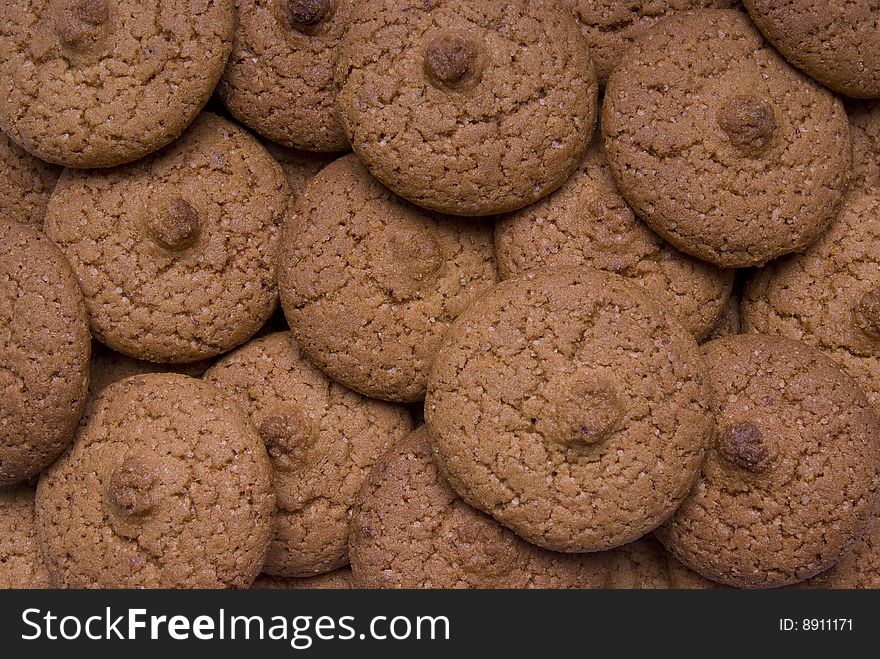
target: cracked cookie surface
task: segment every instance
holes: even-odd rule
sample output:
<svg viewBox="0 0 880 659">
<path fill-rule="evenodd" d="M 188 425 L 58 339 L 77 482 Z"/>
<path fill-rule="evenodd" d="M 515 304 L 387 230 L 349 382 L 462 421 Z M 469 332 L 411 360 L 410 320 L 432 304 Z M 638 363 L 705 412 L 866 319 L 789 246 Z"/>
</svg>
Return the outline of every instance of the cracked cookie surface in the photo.
<svg viewBox="0 0 880 659">
<path fill-rule="evenodd" d="M 744 331 L 783 336 L 809 344 L 837 360 L 862 387 L 872 402 L 880 408 L 880 259 L 880 188 L 868 193 L 850 192 L 840 213 L 828 232 L 808 250 L 779 260 L 756 272 L 747 284 L 742 305 Z"/>
<path fill-rule="evenodd" d="M 487 215 L 520 209 L 559 187 L 577 166 L 589 143 L 595 123 L 598 86 L 586 43 L 570 13 L 545 0 L 517 0 L 501 3 L 488 0 L 383 0 L 367 3 L 356 16 L 339 49 L 336 71 L 339 109 L 343 126 L 354 150 L 378 179 L 405 199 L 436 211 L 466 216 Z"/>
<path fill-rule="evenodd" d="M 136 359 L 167 363 L 187 363 L 218 355 L 242 343 L 256 333 L 276 308 L 275 257 L 278 233 L 288 210 L 289 188 L 281 168 L 255 139 L 232 123 L 214 115 L 203 114 L 179 141 L 144 161 L 109 170 L 84 172 L 65 170 L 50 201 L 45 230 L 70 260 L 86 299 L 92 331 L 101 342 Z"/>
<path fill-rule="evenodd" d="M 622 275 L 638 284 L 654 299 L 665 305 L 697 339 L 702 338 L 719 318 L 733 283 L 733 272 L 720 269 L 681 253 L 663 240 L 638 218 L 620 195 L 603 155 L 600 141 L 596 140 L 576 171 L 560 189 L 544 199 L 524 209 L 498 218 L 495 229 L 496 258 L 501 278 L 511 278 L 528 269 L 539 267 L 588 266 Z"/>
<path fill-rule="evenodd" d="M 778 587 L 804 580 L 830 567 L 860 538 L 877 507 L 880 478 L 880 420 L 859 387 L 832 360 L 807 345 L 784 338 L 748 334 L 711 341 L 703 347 L 715 401 L 716 433 L 697 484 L 670 520 L 655 534 L 684 565 L 715 581 L 738 587 Z"/>
<path fill-rule="evenodd" d="M 225 66 L 231 45 L 235 21 L 233 0 L 169 0 L 147 3 L 136 0 L 11 0 L 4 5 L 4 21 L 0 29 L 0 125 L 19 145 L 45 160 L 73 167 L 106 167 L 134 161 L 178 138 L 207 102 Z"/>
<path fill-rule="evenodd" d="M 229 110 L 238 120 L 262 135 L 288 147 L 325 152 L 342 151 L 348 149 L 348 142 L 338 117 L 334 76 L 335 53 L 356 8 L 363 3 L 356 0 L 237 0 L 238 22 L 229 61 L 217 91 Z"/>
<path fill-rule="evenodd" d="M 264 571 L 270 574 L 293 577 L 314 575 L 344 566 L 348 561 L 349 512 L 357 492 L 371 467 L 382 453 L 411 430 L 412 422 L 408 411 L 403 407 L 366 398 L 333 382 L 307 360 L 288 333 L 284 332 L 254 340 L 222 359 L 205 374 L 204 378 L 239 403 L 248 414 L 267 446 L 273 470 L 278 509 L 274 523 L 274 533 Z"/>
<path fill-rule="evenodd" d="M 105 389 L 69 451 L 42 476 L 37 489 L 37 533 L 54 585 L 75 588 L 199 588 L 248 587 L 262 568 L 271 537 L 275 505 L 270 464 L 262 441 L 239 406 L 207 383 L 180 374 L 137 375 Z"/>
<path fill-rule="evenodd" d="M 834 91 L 854 97 L 875 98 L 880 96 L 880 41 L 876 38 L 880 27 L 880 4 L 875 0 L 743 0 L 744 5 L 757 26 L 771 43 L 794 65 Z"/>
<path fill-rule="evenodd" d="M 855 101 L 849 100 L 846 105 L 853 147 L 853 170 L 850 191 L 867 191 L 880 188 L 880 101 Z"/>
<path fill-rule="evenodd" d="M 0 217 L 0 486 L 21 482 L 36 475 L 59 456 L 72 439 L 84 407 L 88 386 L 88 369 L 91 342 L 85 305 L 75 277 L 63 255 L 51 241 L 34 228 Z"/>
<path fill-rule="evenodd" d="M 586 268 L 539 269 L 499 284 L 455 321 L 432 367 L 425 412 L 438 464 L 454 489 L 471 505 L 488 513 L 532 543 L 560 551 L 598 551 L 633 542 L 669 517 L 695 482 L 713 426 L 708 385 L 699 349 L 692 336 L 633 284 L 619 276 Z"/>
<path fill-rule="evenodd" d="M 557 554 L 529 544 L 488 516 L 465 503 L 445 481 L 434 463 L 427 429 L 423 426 L 392 447 L 376 464 L 359 493 L 352 517 L 350 545 L 353 578 L 358 587 L 411 589 L 478 588 L 601 588 L 607 583 L 607 565 L 603 554 Z"/>
<path fill-rule="evenodd" d="M 61 172 L 61 168 L 42 161 L 26 152 L 9 139 L 7 135 L 0 130 L 0 217 L 42 228 L 50 195 Z"/>
<path fill-rule="evenodd" d="M 739 4 L 739 0 L 559 0 L 573 11 L 589 44 L 591 56 L 594 62 L 599 82 L 603 84 L 623 58 L 635 40 L 665 16 L 680 12 L 705 8 L 733 8 Z"/>
<path fill-rule="evenodd" d="M 287 177 L 292 199 L 298 198 L 306 188 L 313 178 L 325 167 L 338 158 L 339 154 L 310 152 L 286 147 L 268 140 L 263 140 L 263 144 L 272 157 L 278 162 Z"/>
<path fill-rule="evenodd" d="M 51 586 L 48 572 L 40 552 L 36 536 L 34 514 L 35 491 L 27 486 L 9 490 L 0 490 L 0 589 L 38 589 L 47 588 Z"/>
<path fill-rule="evenodd" d="M 333 571 L 311 577 L 295 578 L 278 577 L 265 574 L 259 575 L 252 585 L 251 589 L 298 589 L 319 590 L 328 589 L 332 590 L 339 589 L 349 589 L 353 587 L 350 567 L 344 567 Z"/>
<path fill-rule="evenodd" d="M 285 227 L 280 245 L 278 274 L 282 305 L 293 333 L 306 355 L 332 378 L 360 393 L 385 400 L 415 401 L 424 397 L 429 368 L 447 328 L 459 313 L 496 282 L 491 224 L 482 220 L 468 222 L 427 212 L 401 200 L 374 179 L 353 154 L 326 167 L 298 200 L 293 218 Z"/>
<path fill-rule="evenodd" d="M 799 588 L 824 589 L 880 589 L 880 525 L 875 517 L 863 537 L 831 568 L 810 579 L 795 586 Z"/>
<path fill-rule="evenodd" d="M 638 40 L 609 79 L 601 115 L 606 155 L 621 192 L 637 213 L 657 232 L 680 250 L 722 267 L 756 266 L 811 245 L 828 227 L 838 210 L 849 178 L 852 152 L 847 119 L 841 100 L 786 63 L 740 11 L 709 9 L 666 17 Z"/>
</svg>

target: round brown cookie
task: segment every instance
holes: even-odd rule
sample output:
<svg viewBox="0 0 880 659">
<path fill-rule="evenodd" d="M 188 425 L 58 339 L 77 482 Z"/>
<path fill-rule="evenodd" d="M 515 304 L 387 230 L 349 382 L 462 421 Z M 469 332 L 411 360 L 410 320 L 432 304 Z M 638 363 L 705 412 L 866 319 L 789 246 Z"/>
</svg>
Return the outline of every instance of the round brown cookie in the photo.
<svg viewBox="0 0 880 659">
<path fill-rule="evenodd" d="M 853 193 L 847 197 L 841 212 L 829 231 L 807 251 L 781 259 L 756 272 L 746 287 L 743 300 L 743 327 L 745 331 L 784 336 L 812 345 L 837 360 L 851 376 L 857 380 L 873 403 L 880 404 L 880 188 L 870 193 Z"/>
<path fill-rule="evenodd" d="M 677 12 L 705 8 L 732 8 L 739 5 L 739 0 L 561 0 L 562 4 L 569 7 L 573 11 L 590 46 L 590 53 L 595 65 L 599 81 L 604 84 L 634 41 L 664 17 Z"/>
<path fill-rule="evenodd" d="M 348 142 L 339 120 L 336 104 L 336 86 L 333 80 L 336 48 L 345 33 L 359 0 L 237 0 L 238 23 L 228 64 L 218 87 L 218 93 L 229 110 L 238 120 L 262 135 L 285 146 L 313 151 L 329 152 L 347 150 Z"/>
<path fill-rule="evenodd" d="M 414 401 L 424 397 L 431 362 L 450 323 L 463 309 L 496 282 L 491 224 L 484 222 L 467 222 L 426 212 L 396 197 L 370 175 L 353 154 L 326 167 L 299 198 L 294 220 L 286 224 L 280 247 L 278 276 L 282 305 L 293 333 L 307 356 L 333 379 L 361 393 L 385 400 Z"/>
<path fill-rule="evenodd" d="M 285 147 L 266 140 L 262 142 L 269 152 L 281 166 L 287 178 L 290 190 L 294 197 L 298 197 L 305 189 L 309 183 L 320 171 L 339 156 L 335 154 L 315 153 Z"/>
<path fill-rule="evenodd" d="M 23 224 L 0 217 L 0 487 L 24 481 L 36 475 L 57 458 L 72 439 L 84 407 L 87 393 L 90 340 L 86 310 L 80 290 L 65 258 L 54 244 L 40 232 Z"/>
<path fill-rule="evenodd" d="M 796 585 L 799 588 L 826 589 L 880 589 L 880 526 L 875 518 L 863 537 L 833 567 L 811 579 Z"/>
<path fill-rule="evenodd" d="M 692 336 L 637 287 L 620 276 L 584 268 L 531 270 L 520 278 L 504 281 L 460 316 L 447 335 L 432 368 L 425 413 L 440 468 L 467 502 L 491 515 L 529 541 L 549 549 L 573 552 L 609 549 L 638 539 L 670 516 L 696 480 L 713 425 L 709 391 L 698 346 Z"/>
<path fill-rule="evenodd" d="M 444 480 L 434 462 L 427 430 L 422 426 L 392 447 L 376 464 L 358 496 L 351 520 L 350 552 L 354 582 L 362 588 L 595 588 L 604 586 L 607 579 L 604 556 L 600 554 L 574 555 L 557 554 L 530 545 L 491 518 L 467 505 Z"/>
<path fill-rule="evenodd" d="M 270 541 L 275 499 L 272 489 L 272 473 L 264 445 L 241 409 L 212 386 L 177 373 L 133 376 L 104 390 L 70 450 L 41 477 L 36 495 L 37 533 L 54 585 L 77 588 L 197 588 L 248 587 L 260 571 Z"/>
<path fill-rule="evenodd" d="M 61 171 L 60 167 L 46 163 L 30 155 L 11 141 L 4 133 L 0 130 L 0 218 L 8 219 L 42 228 L 50 195 L 56 183 Z"/>
<path fill-rule="evenodd" d="M 732 10 L 703 10 L 666 17 L 638 40 L 608 81 L 601 121 L 608 161 L 622 193 L 633 208 L 657 232 L 681 250 L 726 268 L 759 265 L 786 253 L 801 250 L 817 239 L 834 218 L 848 181 L 852 153 L 847 120 L 841 100 L 787 64 L 761 36 L 743 13 Z"/>
<path fill-rule="evenodd" d="M 869 190 L 873 188 L 880 188 L 880 101 L 849 101 L 846 106 L 848 116 L 853 147 L 853 174 L 850 186 L 850 190 Z"/>
<path fill-rule="evenodd" d="M 234 0 L 213 0 L 196 4 L 186 0 L 168 0 L 147 4 L 138 0 L 8 0 L 4 5 L 5 26 L 0 35 L 0 127 L 21 146 L 44 160 L 73 167 L 106 167 L 134 161 L 170 143 L 181 134 L 208 101 L 225 66 L 231 45 L 235 22 Z"/>
<path fill-rule="evenodd" d="M 571 16 L 550 0 L 514 0 L 502 3 L 490 0 L 378 0 L 366 4 L 354 21 L 340 47 L 336 72 L 340 116 L 351 145 L 374 175 L 402 197 L 432 210 L 466 216 L 488 215 L 520 209 L 557 189 L 577 166 L 590 141 L 595 123 L 598 86 L 586 43 Z"/>
<path fill-rule="evenodd" d="M 264 574 L 259 575 L 251 586 L 252 589 L 349 589 L 353 588 L 351 570 L 348 566 L 323 574 L 317 575 L 312 577 L 296 578 L 277 577 Z"/>
<path fill-rule="evenodd" d="M 392 443 L 405 436 L 413 426 L 406 408 L 365 398 L 331 381 L 319 370 L 308 362 L 288 333 L 278 333 L 254 341 L 222 359 L 206 373 L 205 378 L 239 403 L 248 414 L 267 446 L 273 469 L 278 510 L 274 521 L 274 536 L 263 571 L 274 575 L 297 577 L 323 573 L 347 565 L 348 517 L 357 492 L 375 461 Z"/>
<path fill-rule="evenodd" d="M 609 569 L 609 588 L 618 589 L 667 589 L 671 587 L 667 552 L 652 536 L 648 536 L 606 552 Z"/>
<path fill-rule="evenodd" d="M 684 565 L 715 581 L 738 587 L 778 587 L 801 581 L 827 569 L 844 554 L 862 534 L 878 503 L 877 489 L 880 482 L 880 420 L 859 387 L 833 361 L 807 345 L 779 337 L 748 334 L 711 341 L 703 349 L 714 398 L 717 431 L 698 482 L 674 516 L 656 532 L 659 539 Z"/>
<path fill-rule="evenodd" d="M 177 373 L 196 378 L 201 377 L 211 364 L 209 360 L 177 365 L 159 364 L 135 359 L 112 350 L 95 341 L 92 345 L 92 352 L 90 362 L 89 398 L 93 400 L 107 387 L 131 376 L 152 373 Z"/>
<path fill-rule="evenodd" d="M 0 490 L 0 589 L 39 589 L 51 587 L 49 575 L 40 552 L 36 537 L 34 521 L 34 490 L 28 487 L 21 487 L 13 490 Z"/>
<path fill-rule="evenodd" d="M 601 149 L 601 141 L 596 140 L 577 170 L 559 190 L 537 203 L 519 211 L 502 217 L 496 222 L 495 243 L 498 268 L 501 278 L 511 278 L 528 269 L 547 266 L 589 266 L 619 274 L 642 286 L 648 294 L 678 316 L 684 326 L 699 339 L 709 331 L 720 315 L 733 283 L 733 272 L 720 269 L 683 254 L 669 245 L 637 218 L 618 192 Z"/>
<path fill-rule="evenodd" d="M 737 289 L 731 293 L 726 302 L 719 317 L 710 331 L 705 337 L 705 341 L 709 341 L 727 336 L 732 336 L 742 333 L 742 323 L 741 300 L 740 291 Z"/>
<path fill-rule="evenodd" d="M 744 5 L 755 23 L 765 36 L 791 63 L 834 91 L 854 97 L 869 98 L 880 97 L 880 41 L 876 38 L 880 27 L 880 7 L 875 0 L 743 0 Z"/>
<path fill-rule="evenodd" d="M 132 357 L 156 362 L 187 363 L 218 355 L 249 339 L 276 309 L 275 252 L 280 225 L 287 212 L 289 190 L 281 168 L 255 139 L 233 124 L 212 114 L 203 114 L 179 141 L 149 159 L 111 170 L 85 172 L 68 170 L 63 174 L 50 201 L 45 229 L 70 261 L 82 287 L 89 310 L 92 331 L 101 342 Z"/>
</svg>

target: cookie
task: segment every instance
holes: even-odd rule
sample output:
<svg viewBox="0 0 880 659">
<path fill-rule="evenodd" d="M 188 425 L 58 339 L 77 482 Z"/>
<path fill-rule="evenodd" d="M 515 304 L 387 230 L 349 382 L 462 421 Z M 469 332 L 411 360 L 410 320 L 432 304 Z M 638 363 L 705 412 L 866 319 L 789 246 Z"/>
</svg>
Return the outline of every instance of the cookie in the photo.
<svg viewBox="0 0 880 659">
<path fill-rule="evenodd" d="M 391 401 L 416 401 L 424 397 L 430 365 L 453 318 L 496 281 L 491 224 L 481 221 L 467 222 L 426 212 L 396 197 L 372 177 L 355 156 L 346 156 L 322 170 L 298 201 L 294 219 L 285 226 L 280 246 L 278 274 L 282 305 L 294 336 L 308 357 L 333 379 L 365 395 Z"/>
<path fill-rule="evenodd" d="M 703 348 L 714 398 L 716 433 L 696 486 L 670 520 L 655 532 L 659 539 L 684 565 L 715 581 L 738 587 L 780 587 L 804 580 L 830 567 L 861 537 L 880 500 L 877 495 L 880 482 L 880 420 L 859 387 L 833 361 L 807 345 L 779 337 L 747 334 L 712 341 Z"/>
<path fill-rule="evenodd" d="M 275 252 L 280 225 L 287 212 L 289 190 L 282 169 L 256 140 L 237 126 L 215 115 L 203 114 L 179 141 L 151 158 L 127 166 L 103 171 L 65 171 L 50 200 L 45 230 L 66 254 L 79 280 L 88 306 L 92 332 L 102 343 L 128 356 L 153 362 L 186 363 L 213 357 L 241 344 L 257 332 L 276 307 Z"/>
<path fill-rule="evenodd" d="M 112 350 L 97 342 L 93 342 L 90 364 L 89 398 L 93 400 L 106 388 L 112 384 L 133 376 L 152 373 L 177 373 L 196 378 L 201 377 L 211 364 L 211 360 L 205 360 L 188 364 L 173 365 L 152 363 L 132 358 Z"/>
<path fill-rule="evenodd" d="M 233 0 L 217 0 L 195 3 L 185 0 L 146 3 L 135 0 L 11 0 L 4 5 L 4 28 L 0 36 L 0 126 L 15 142 L 43 160 L 72 167 L 108 167 L 137 160 L 175 140 L 194 119 L 210 97 L 222 73 L 231 48 L 235 19 Z"/>
<path fill-rule="evenodd" d="M 664 17 L 679 12 L 704 8 L 732 8 L 738 6 L 739 0 L 561 0 L 561 3 L 573 11 L 588 43 L 599 81 L 603 85 L 624 56 L 633 42 Z"/>
<path fill-rule="evenodd" d="M 728 336 L 736 335 L 742 333 L 741 293 L 737 287 L 728 297 L 719 317 L 705 338 L 705 341 L 708 341 Z"/>
<path fill-rule="evenodd" d="M 34 490 L 26 486 L 11 490 L 0 490 L 0 589 L 41 589 L 50 587 L 49 575 L 41 556 L 36 538 L 34 519 Z"/>
<path fill-rule="evenodd" d="M 23 224 L 0 217 L 0 430 L 0 487 L 24 481 L 36 475 L 56 459 L 72 439 L 84 407 L 87 393 L 90 339 L 85 305 L 74 275 L 59 249 L 40 232 Z"/>
<path fill-rule="evenodd" d="M 636 541 L 606 552 L 609 566 L 609 589 L 669 589 L 671 585 L 668 556 L 664 548 L 652 536 L 648 535 Z"/>
<path fill-rule="evenodd" d="M 721 313 L 733 283 L 733 272 L 723 270 L 683 254 L 669 245 L 637 218 L 618 192 L 602 152 L 601 141 L 597 140 L 573 175 L 557 192 L 529 207 L 497 219 L 495 231 L 496 257 L 501 278 L 511 278 L 528 269 L 549 266 L 586 266 L 617 273 L 642 286 L 651 297 L 660 302 L 680 319 L 683 325 L 699 339 L 711 329 Z"/>
<path fill-rule="evenodd" d="M 607 550 L 640 538 L 671 515 L 697 478 L 713 426 L 708 385 L 699 349 L 693 337 L 636 285 L 619 276 L 585 268 L 539 269 L 500 284 L 456 320 L 443 343 L 431 371 L 425 414 L 438 464 L 454 489 L 471 505 L 489 514 L 527 540 L 548 549 L 571 552 Z"/>
<path fill-rule="evenodd" d="M 336 87 L 333 79 L 336 48 L 345 33 L 354 11 L 362 3 L 355 0 L 237 0 L 238 23 L 229 61 L 217 90 L 220 97 L 235 118 L 263 136 L 288 147 L 323 152 L 343 151 L 349 148 L 336 108 Z"/>
<path fill-rule="evenodd" d="M 595 123 L 598 86 L 587 44 L 570 14 L 549 0 L 514 0 L 502 3 L 486 0 L 380 0 L 366 4 L 354 19 L 339 48 L 336 72 L 340 118 L 351 145 L 375 177 L 402 197 L 434 211 L 466 216 L 490 215 L 519 209 L 554 191 L 574 172 L 589 144 Z"/>
<path fill-rule="evenodd" d="M 108 387 L 99 397 L 94 412 L 80 430 L 70 451 L 42 475 L 37 491 L 36 510 L 38 536 L 54 585 L 74 588 L 213 588 L 249 586 L 261 569 L 271 537 L 274 506 L 271 469 L 264 445 L 241 408 L 210 385 L 176 373 L 135 376 Z"/>
<path fill-rule="evenodd" d="M 297 197 L 304 191 L 308 184 L 320 171 L 338 157 L 337 154 L 315 153 L 289 148 L 266 140 L 262 142 L 267 150 L 281 166 L 287 178 L 288 184 L 293 197 Z"/>
<path fill-rule="evenodd" d="M 348 564 L 348 519 L 355 497 L 370 468 L 387 448 L 411 430 L 411 419 L 406 408 L 365 398 L 331 381 L 307 360 L 288 333 L 277 333 L 251 342 L 222 359 L 205 374 L 204 378 L 240 404 L 247 413 L 267 446 L 273 471 L 278 509 L 274 523 L 274 535 L 263 571 L 276 576 L 301 577 L 327 572 Z"/>
<path fill-rule="evenodd" d="M 251 589 L 308 589 L 312 590 L 335 589 L 352 589 L 351 568 L 345 567 L 324 574 L 302 578 L 294 578 L 276 577 L 263 574 L 259 575 L 252 585 Z"/>
<path fill-rule="evenodd" d="M 679 561 L 672 556 L 667 554 L 667 563 L 669 571 L 670 587 L 679 590 L 701 590 L 722 589 L 727 587 L 720 583 L 710 580 L 691 570 L 685 566 Z"/>
<path fill-rule="evenodd" d="M 757 26 L 769 41 L 794 65 L 822 84 L 839 93 L 861 98 L 880 98 L 880 43 L 877 39 L 877 33 L 880 28 L 880 12 L 874 0 L 756 0 L 743 0 L 743 4 Z"/>
<path fill-rule="evenodd" d="M 880 589 L 880 526 L 875 519 L 871 523 L 866 533 L 837 563 L 828 570 L 807 581 L 797 584 L 797 588 L 824 589 Z"/>
<path fill-rule="evenodd" d="M 32 156 L 19 147 L 0 130 L 0 217 L 42 228 L 50 195 L 56 183 L 61 171 L 60 167 L 46 163 Z"/>
<path fill-rule="evenodd" d="M 570 555 L 550 552 L 528 544 L 490 517 L 469 507 L 443 479 L 434 462 L 427 431 L 423 425 L 397 444 L 378 461 L 360 492 L 351 519 L 350 551 L 353 578 L 358 587 L 407 589 L 486 588 L 596 588 L 604 586 L 607 579 L 604 556 L 600 554 Z"/>
<path fill-rule="evenodd" d="M 871 193 L 849 195 L 839 216 L 828 232 L 808 250 L 775 262 L 756 272 L 747 284 L 743 301 L 743 326 L 745 331 L 784 336 L 813 346 L 837 360 L 852 377 L 858 381 L 873 403 L 880 404 L 880 188 Z"/>
<path fill-rule="evenodd" d="M 853 169 L 850 189 L 856 191 L 866 191 L 876 188 L 880 188 L 880 102 L 856 101 L 849 101 L 846 106 L 848 116 L 853 147 Z"/>
<path fill-rule="evenodd" d="M 682 251 L 722 267 L 756 266 L 808 246 L 824 232 L 835 216 L 847 184 L 852 154 L 847 118 L 841 100 L 787 64 L 740 11 L 709 9 L 666 17 L 638 40 L 607 83 L 601 123 L 609 165 L 625 199 L 654 230 Z"/>
</svg>

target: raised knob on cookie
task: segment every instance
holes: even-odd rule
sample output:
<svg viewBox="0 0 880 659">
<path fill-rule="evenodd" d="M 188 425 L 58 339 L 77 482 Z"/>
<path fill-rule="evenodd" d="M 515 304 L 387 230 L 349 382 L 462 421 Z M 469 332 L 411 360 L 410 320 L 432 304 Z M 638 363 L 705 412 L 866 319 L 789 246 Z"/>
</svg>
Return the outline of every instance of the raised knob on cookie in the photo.
<svg viewBox="0 0 880 659">
<path fill-rule="evenodd" d="M 258 431 L 265 444 L 274 467 L 283 471 L 290 471 L 305 463 L 309 452 L 317 442 L 317 436 L 311 423 L 302 415 L 292 410 L 287 412 L 270 416 L 266 418 L 260 423 Z"/>
<path fill-rule="evenodd" d="M 429 78 L 436 86 L 458 88 L 473 86 L 480 81 L 484 69 L 483 47 L 472 35 L 464 33 L 446 33 L 435 37 L 428 43 L 424 56 L 424 69 Z"/>
<path fill-rule="evenodd" d="M 603 442 L 619 429 L 624 416 L 624 404 L 617 387 L 609 378 L 584 371 L 579 371 L 572 375 L 564 375 L 553 379 L 544 390 L 546 402 L 545 412 L 535 426 L 545 437 L 561 443 L 573 446 L 587 446 Z"/>
<path fill-rule="evenodd" d="M 187 200 L 177 197 L 162 206 L 155 212 L 149 214 L 147 220 L 148 228 L 153 239 L 159 246 L 172 251 L 180 251 L 192 245 L 198 237 L 201 229 L 199 216 L 197 211 Z"/>
<path fill-rule="evenodd" d="M 105 26 L 110 22 L 110 7 L 109 0 L 57 0 L 55 8 L 55 31 L 62 44 L 75 49 L 84 49 L 95 43 L 101 35 Z"/>
<path fill-rule="evenodd" d="M 777 128 L 777 124 L 774 111 L 771 105 L 763 99 L 747 95 L 736 95 L 728 98 L 722 103 L 717 112 L 717 122 L 732 144 L 746 154 L 755 155 L 761 152 L 769 143 Z"/>
<path fill-rule="evenodd" d="M 760 430 L 753 424 L 748 422 L 730 426 L 720 433 L 718 440 L 718 450 L 722 458 L 729 463 L 752 473 L 760 473 L 767 470 L 773 459 L 773 452 Z"/>
<path fill-rule="evenodd" d="M 444 261 L 442 250 L 435 237 L 424 229 L 395 227 L 388 231 L 386 240 L 378 244 L 380 248 L 374 256 L 371 266 L 373 274 L 393 300 L 401 302 L 413 299 L 417 294 L 442 268 Z"/>
<path fill-rule="evenodd" d="M 877 287 L 864 294 L 858 302 L 853 310 L 853 314 L 856 325 L 866 333 L 876 338 L 880 338 L 880 287 Z"/>
<path fill-rule="evenodd" d="M 281 0 L 280 6 L 282 21 L 288 29 L 306 32 L 317 27 L 321 23 L 328 19 L 333 9 L 333 0 Z"/>
<path fill-rule="evenodd" d="M 108 489 L 109 500 L 113 507 L 124 517 L 139 516 L 147 513 L 154 508 L 157 502 L 155 489 L 159 479 L 158 475 L 151 465 L 144 459 L 134 456 L 125 459 L 112 473 Z"/>
</svg>

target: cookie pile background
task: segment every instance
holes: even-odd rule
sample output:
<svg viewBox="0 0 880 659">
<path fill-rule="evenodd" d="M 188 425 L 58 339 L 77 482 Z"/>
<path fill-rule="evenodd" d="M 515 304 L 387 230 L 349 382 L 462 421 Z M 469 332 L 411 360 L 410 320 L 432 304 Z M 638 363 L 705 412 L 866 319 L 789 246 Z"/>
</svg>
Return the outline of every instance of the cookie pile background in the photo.
<svg viewBox="0 0 880 659">
<path fill-rule="evenodd" d="M 880 588 L 880 294 L 880 100 L 880 12 L 872 1 L 681 0 L 197 0 L 2 0 L 0 21 L 0 586 L 92 588 Z"/>
</svg>

